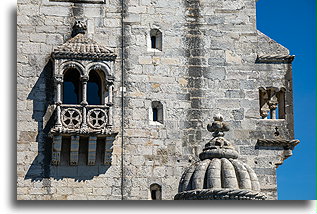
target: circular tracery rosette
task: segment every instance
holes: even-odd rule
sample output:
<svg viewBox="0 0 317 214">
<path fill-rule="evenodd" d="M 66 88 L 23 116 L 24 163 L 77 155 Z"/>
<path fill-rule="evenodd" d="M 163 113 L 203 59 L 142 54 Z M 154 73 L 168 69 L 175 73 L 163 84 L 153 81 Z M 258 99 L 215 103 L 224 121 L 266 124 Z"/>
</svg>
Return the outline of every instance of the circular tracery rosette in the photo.
<svg viewBox="0 0 317 214">
<path fill-rule="evenodd" d="M 82 122 L 82 116 L 80 111 L 74 108 L 66 108 L 68 109 L 64 109 L 61 114 L 61 119 L 63 126 L 69 129 L 76 129 L 80 128 L 80 126 Z"/>
<path fill-rule="evenodd" d="M 96 108 L 89 110 L 87 116 L 87 122 L 90 127 L 94 129 L 100 129 L 106 126 L 107 122 L 107 115 L 105 111 L 99 108 Z"/>
</svg>

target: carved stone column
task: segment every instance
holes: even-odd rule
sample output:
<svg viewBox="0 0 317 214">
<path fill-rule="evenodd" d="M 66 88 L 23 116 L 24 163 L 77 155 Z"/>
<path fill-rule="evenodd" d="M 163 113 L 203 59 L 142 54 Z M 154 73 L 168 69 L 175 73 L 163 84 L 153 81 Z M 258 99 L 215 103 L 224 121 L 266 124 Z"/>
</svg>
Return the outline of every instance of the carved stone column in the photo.
<svg viewBox="0 0 317 214">
<path fill-rule="evenodd" d="M 57 112 L 56 117 L 56 127 L 62 127 L 61 120 L 61 108 L 60 106 L 62 103 L 61 95 L 62 97 L 62 91 L 63 77 L 60 75 L 56 76 L 55 77 L 56 92 L 55 96 L 56 112 Z"/>
<path fill-rule="evenodd" d="M 113 103 L 113 85 L 110 85 L 109 88 L 108 103 L 111 104 Z"/>
<path fill-rule="evenodd" d="M 113 81 L 112 79 L 108 79 L 107 81 L 108 91 L 108 98 L 107 103 L 110 105 L 108 111 L 108 120 L 107 124 L 108 126 L 112 126 L 113 125 L 112 116 L 112 107 L 111 107 L 113 103 Z"/>
<path fill-rule="evenodd" d="M 268 98 L 268 103 L 267 101 L 270 111 L 270 115 L 271 119 L 277 119 L 276 116 L 276 110 L 278 106 L 278 102 L 277 95 L 276 97 L 278 90 L 279 92 L 279 89 L 275 87 L 269 87 L 267 88 Z"/>
<path fill-rule="evenodd" d="M 60 160 L 62 145 L 62 136 L 59 135 L 55 136 L 54 134 L 53 138 L 52 153 L 52 165 L 58 165 L 60 164 Z"/>
<path fill-rule="evenodd" d="M 97 137 L 95 136 L 91 136 L 89 137 L 88 148 L 88 165 L 95 165 L 96 159 L 96 153 L 97 141 Z"/>
<path fill-rule="evenodd" d="M 82 85 L 82 100 L 81 104 L 83 107 L 82 111 L 83 115 L 83 119 L 82 128 L 85 129 L 87 128 L 87 111 L 86 106 L 88 105 L 87 98 L 87 84 L 89 77 L 87 76 L 83 76 L 81 77 Z"/>
<path fill-rule="evenodd" d="M 276 116 L 276 111 L 278 104 L 277 98 L 275 97 L 276 96 L 272 97 L 270 101 L 268 103 L 270 109 L 270 113 L 271 119 L 278 119 Z"/>
<path fill-rule="evenodd" d="M 259 93 L 260 109 L 260 114 L 262 119 L 267 119 L 268 115 L 270 110 L 267 104 L 268 98 L 268 94 L 266 90 L 267 89 L 261 88 L 260 89 Z"/>
<path fill-rule="evenodd" d="M 88 104 L 87 99 L 87 84 L 89 77 L 87 76 L 83 76 L 81 77 L 82 85 L 82 100 L 81 104 L 86 105 Z"/>
<path fill-rule="evenodd" d="M 78 165 L 78 161 L 79 145 L 79 141 L 80 137 L 78 136 L 71 136 L 71 140 L 70 155 L 70 165 L 74 165 L 72 166 Z"/>
</svg>

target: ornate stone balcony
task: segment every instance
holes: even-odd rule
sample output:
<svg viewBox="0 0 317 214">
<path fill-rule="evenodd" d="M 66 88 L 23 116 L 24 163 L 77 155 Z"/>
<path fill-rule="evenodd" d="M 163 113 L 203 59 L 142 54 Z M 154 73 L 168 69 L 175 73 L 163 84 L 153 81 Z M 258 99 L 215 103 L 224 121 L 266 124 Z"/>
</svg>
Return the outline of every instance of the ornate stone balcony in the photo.
<svg viewBox="0 0 317 214">
<path fill-rule="evenodd" d="M 91 134 L 100 136 L 105 135 L 110 135 L 112 126 L 111 113 L 111 104 L 101 105 L 82 105 L 66 104 L 62 104 L 56 107 L 56 123 L 54 127 L 51 131 L 51 134 L 56 135 L 56 134 L 69 135 L 91 135 Z"/>
</svg>

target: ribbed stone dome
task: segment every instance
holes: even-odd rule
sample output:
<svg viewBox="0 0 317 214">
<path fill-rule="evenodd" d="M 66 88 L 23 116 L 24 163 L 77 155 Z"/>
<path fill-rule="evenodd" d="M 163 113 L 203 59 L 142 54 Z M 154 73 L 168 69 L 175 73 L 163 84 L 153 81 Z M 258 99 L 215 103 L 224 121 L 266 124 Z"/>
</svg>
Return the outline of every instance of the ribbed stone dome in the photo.
<svg viewBox="0 0 317 214">
<path fill-rule="evenodd" d="M 245 164 L 238 160 L 233 159 L 219 158 L 213 158 L 212 160 L 208 159 L 201 161 L 197 162 L 190 167 L 183 175 L 179 187 L 179 192 L 198 189 L 243 189 L 248 190 L 259 191 L 260 187 L 259 182 L 255 173 L 249 166 Z"/>
<path fill-rule="evenodd" d="M 224 138 L 224 132 L 229 130 L 228 126 L 224 123 L 221 114 L 214 117 L 214 121 L 212 125 L 208 125 L 207 129 L 213 133 L 213 137 L 205 146 L 202 153 L 199 156 L 201 160 L 191 165 L 183 174 L 179 184 L 179 193 L 175 196 L 175 200 L 221 200 L 264 200 L 265 196 L 260 193 L 260 185 L 256 174 L 248 165 L 238 160 L 238 155 L 231 143 Z"/>
</svg>

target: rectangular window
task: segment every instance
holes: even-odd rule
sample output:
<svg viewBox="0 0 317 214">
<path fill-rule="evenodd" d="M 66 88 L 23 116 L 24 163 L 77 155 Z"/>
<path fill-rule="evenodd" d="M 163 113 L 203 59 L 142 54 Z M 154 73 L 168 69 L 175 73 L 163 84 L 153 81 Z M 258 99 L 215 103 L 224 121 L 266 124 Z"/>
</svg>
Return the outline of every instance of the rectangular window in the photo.
<svg viewBox="0 0 317 214">
<path fill-rule="evenodd" d="M 163 124 L 163 106 L 161 102 L 159 101 L 152 101 L 150 111 L 150 116 L 149 118 L 150 122 L 154 122 Z"/>
</svg>

